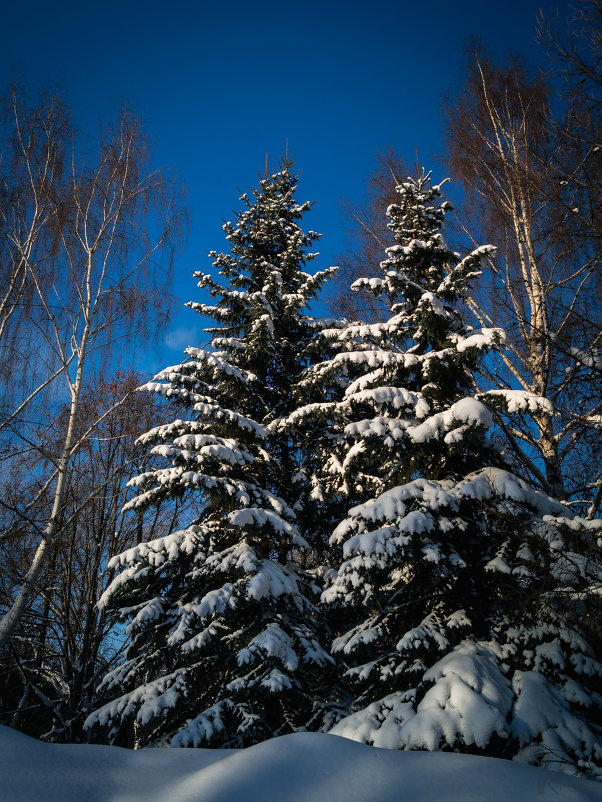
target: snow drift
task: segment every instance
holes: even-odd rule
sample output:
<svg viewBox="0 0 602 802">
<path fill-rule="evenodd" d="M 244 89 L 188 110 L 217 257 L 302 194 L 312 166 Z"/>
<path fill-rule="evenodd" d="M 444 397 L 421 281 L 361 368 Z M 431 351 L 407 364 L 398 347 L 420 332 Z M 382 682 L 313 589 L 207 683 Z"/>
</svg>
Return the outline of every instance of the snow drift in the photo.
<svg viewBox="0 0 602 802">
<path fill-rule="evenodd" d="M 448 802 L 526 802 L 554 800 L 565 802 L 602 802 L 602 785 L 504 760 L 440 752 L 402 752 L 378 749 L 332 735 L 311 733 L 288 735 L 242 750 L 172 749 L 147 749 L 132 751 L 116 747 L 80 745 L 53 745 L 40 742 L 7 728 L 0 727 L 0 801 L 5 802 L 82 802 L 267 802 L 434 802 L 439 799 Z"/>
</svg>

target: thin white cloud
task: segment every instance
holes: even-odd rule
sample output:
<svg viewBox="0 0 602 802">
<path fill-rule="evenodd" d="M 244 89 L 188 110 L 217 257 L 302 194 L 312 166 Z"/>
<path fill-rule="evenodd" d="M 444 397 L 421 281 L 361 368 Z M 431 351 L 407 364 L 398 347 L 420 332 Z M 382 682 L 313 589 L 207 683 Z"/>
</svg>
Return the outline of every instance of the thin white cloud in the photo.
<svg viewBox="0 0 602 802">
<path fill-rule="evenodd" d="M 199 331 L 197 326 L 184 326 L 172 330 L 166 337 L 163 344 L 169 349 L 181 352 L 188 346 L 196 346 L 199 335 Z"/>
</svg>

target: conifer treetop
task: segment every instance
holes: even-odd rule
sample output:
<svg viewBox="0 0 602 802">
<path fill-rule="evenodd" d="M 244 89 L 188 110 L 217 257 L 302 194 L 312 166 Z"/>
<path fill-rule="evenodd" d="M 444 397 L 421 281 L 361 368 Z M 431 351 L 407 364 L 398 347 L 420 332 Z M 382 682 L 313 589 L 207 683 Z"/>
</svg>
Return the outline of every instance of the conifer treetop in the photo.
<svg viewBox="0 0 602 802">
<path fill-rule="evenodd" d="M 496 756 L 517 757 L 570 771 L 576 767 L 595 776 L 602 764 L 600 741 L 600 631 L 594 622 L 600 614 L 600 522 L 586 521 L 515 474 L 487 435 L 493 425 L 490 407 L 503 403 L 519 415 L 548 403 L 532 393 L 475 391 L 479 362 L 503 342 L 503 331 L 470 327 L 462 318 L 462 303 L 492 246 L 480 246 L 463 258 L 445 245 L 442 228 L 450 205 L 439 201 L 441 185 L 429 186 L 430 174 L 422 173 L 398 186 L 399 201 L 387 210 L 395 240 L 381 265 L 381 276 L 360 279 L 353 285 L 381 296 L 388 312 L 383 321 L 369 325 L 358 323 L 324 332 L 336 348 L 335 356 L 310 369 L 303 379 L 307 387 L 325 387 L 323 408 L 330 430 L 320 480 L 325 496 L 348 500 L 347 508 L 330 537 L 334 570 L 329 571 L 322 601 L 342 625 L 331 647 L 345 667 L 344 675 L 354 696 L 353 712 L 332 728 L 334 733 L 383 747 L 414 749 L 495 750 Z M 306 418 L 317 418 L 314 399 Z"/>
<path fill-rule="evenodd" d="M 186 348 L 187 360 L 160 372 L 146 387 L 175 403 L 176 418 L 141 437 L 138 443 L 149 451 L 150 468 L 130 483 L 137 493 L 127 506 L 140 510 L 185 495 L 194 500 L 196 517 L 189 526 L 158 540 L 139 544 L 113 561 L 110 568 L 119 572 L 103 597 L 102 605 L 127 624 L 131 640 L 125 664 L 107 676 L 101 688 L 108 694 L 121 693 L 90 717 L 89 723 L 110 728 L 112 739 L 135 719 L 145 743 L 242 746 L 301 727 L 314 715 L 319 716 L 319 672 L 326 672 L 333 659 L 319 642 L 315 590 L 302 562 L 308 547 L 295 509 L 298 443 L 273 431 L 269 424 L 297 405 L 291 390 L 309 361 L 308 349 L 320 326 L 309 318 L 308 304 L 331 271 L 310 275 L 304 267 L 317 256 L 309 251 L 319 234 L 301 230 L 300 220 L 311 204 L 295 202 L 296 179 L 289 159 L 280 170 L 261 178 L 257 189 L 242 195 L 243 210 L 224 226 L 229 252 L 211 252 L 214 272 L 194 274 L 214 303 L 190 303 L 191 308 L 215 321 L 209 346 Z"/>
</svg>

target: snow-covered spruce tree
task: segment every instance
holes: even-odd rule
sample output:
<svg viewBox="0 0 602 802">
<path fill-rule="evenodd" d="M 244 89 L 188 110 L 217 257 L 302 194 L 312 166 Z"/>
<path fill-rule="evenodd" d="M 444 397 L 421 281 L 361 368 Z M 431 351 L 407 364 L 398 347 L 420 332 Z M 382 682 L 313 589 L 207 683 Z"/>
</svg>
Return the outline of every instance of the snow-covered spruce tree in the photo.
<svg viewBox="0 0 602 802">
<path fill-rule="evenodd" d="M 170 743 L 175 746 L 243 746 L 308 726 L 319 727 L 321 689 L 334 661 L 319 643 L 315 588 L 302 563 L 307 544 L 299 529 L 295 508 L 306 495 L 297 463 L 303 458 L 299 445 L 290 434 L 270 430 L 269 423 L 295 409 L 291 389 L 308 363 L 307 351 L 320 324 L 307 317 L 307 306 L 331 271 L 308 275 L 303 267 L 317 255 L 307 251 L 320 235 L 302 231 L 298 223 L 310 204 L 298 204 L 293 197 L 297 181 L 288 158 L 279 171 L 260 179 L 259 188 L 241 197 L 245 209 L 223 227 L 230 246 L 229 253 L 209 253 L 224 284 L 203 273 L 194 274 L 216 302 L 189 304 L 194 310 L 217 321 L 209 348 L 187 348 L 188 361 L 162 371 L 145 387 L 176 403 L 178 419 L 150 431 L 138 441 L 163 463 L 134 480 L 139 493 L 127 505 L 134 510 L 158 504 L 171 497 L 194 493 L 199 516 L 184 530 L 141 544 L 116 558 L 111 565 L 121 570 L 100 601 L 127 625 L 130 642 L 124 664 L 106 677 L 99 691 L 120 696 L 90 715 L 86 726 L 103 728 L 112 743 L 135 724 L 137 744 Z"/>
<path fill-rule="evenodd" d="M 383 295 L 391 314 L 385 322 L 324 332 L 339 348 L 335 357 L 311 368 L 302 381 L 315 403 L 291 416 L 298 421 L 320 416 L 330 422 L 331 452 L 325 460 L 322 481 L 326 494 L 348 499 L 353 506 L 332 534 L 334 572 L 322 598 L 341 626 L 332 651 L 347 664 L 347 678 L 355 697 L 351 715 L 336 724 L 332 732 L 383 747 L 473 751 L 592 771 L 602 759 L 602 724 L 600 600 L 600 522 L 584 521 L 513 474 L 486 437 L 492 418 L 486 405 L 474 395 L 471 384 L 479 363 L 503 336 L 499 330 L 473 329 L 462 321 L 459 308 L 490 246 L 480 247 L 462 259 L 445 245 L 441 231 L 449 204 L 439 202 L 440 186 L 432 186 L 424 173 L 398 187 L 399 203 L 387 209 L 396 244 L 388 249 L 380 277 L 356 281 L 354 286 Z M 526 393 L 507 393 L 506 405 L 525 408 L 544 401 Z M 322 406 L 314 397 L 322 386 Z"/>
</svg>

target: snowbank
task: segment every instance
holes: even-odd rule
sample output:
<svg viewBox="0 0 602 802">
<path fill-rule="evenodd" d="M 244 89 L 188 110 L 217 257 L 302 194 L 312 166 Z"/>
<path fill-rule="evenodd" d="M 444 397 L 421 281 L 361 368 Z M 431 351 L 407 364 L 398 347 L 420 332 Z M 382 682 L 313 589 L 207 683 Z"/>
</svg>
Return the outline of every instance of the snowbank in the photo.
<svg viewBox="0 0 602 802">
<path fill-rule="evenodd" d="M 526 802 L 554 800 L 561 802 L 602 801 L 602 785 L 507 761 L 452 753 L 403 752 L 378 749 L 331 735 L 309 733 L 284 736 L 244 750 L 166 749 L 126 750 L 119 747 L 46 744 L 0 726 L 0 801 L 5 802 L 154 802 L 340 802 L 502 802 Z"/>
</svg>

